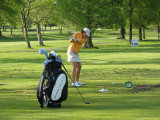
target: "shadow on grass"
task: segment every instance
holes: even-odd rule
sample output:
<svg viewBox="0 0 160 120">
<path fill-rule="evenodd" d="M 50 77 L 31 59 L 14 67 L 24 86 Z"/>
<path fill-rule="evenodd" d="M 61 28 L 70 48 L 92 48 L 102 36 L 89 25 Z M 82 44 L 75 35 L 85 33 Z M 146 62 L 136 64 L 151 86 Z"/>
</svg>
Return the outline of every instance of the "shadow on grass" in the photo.
<svg viewBox="0 0 160 120">
<path fill-rule="evenodd" d="M 34 58 L 35 59 L 27 58 L 1 58 L 0 61 L 0 63 L 42 63 L 42 59 Z"/>
<path fill-rule="evenodd" d="M 160 62 L 159 58 L 151 59 L 144 60 L 130 59 L 125 59 L 125 61 L 122 57 L 121 59 L 116 58 L 118 59 L 109 60 L 111 61 L 107 60 L 93 59 L 88 59 L 83 61 L 83 64 L 86 65 L 125 65 L 129 64 L 127 65 L 132 64 L 130 65 L 139 64 L 160 64 Z"/>
<path fill-rule="evenodd" d="M 119 53 L 123 52 L 124 54 L 127 53 L 144 53 L 148 52 L 148 54 L 157 53 L 159 53 L 160 51 L 160 50 L 157 44 L 153 44 L 155 45 L 152 45 L 152 49 L 150 45 L 149 48 L 143 47 L 138 48 L 126 47 L 120 47 L 117 45 L 112 45 L 107 48 L 103 48 L 99 49 L 95 48 L 89 49 L 82 49 L 81 53 L 89 53 L 87 54 L 94 53 Z M 96 64 L 92 62 L 103 62 L 101 63 L 105 65 L 108 64 L 158 64 L 160 63 L 159 58 L 154 58 L 156 59 L 149 58 L 146 60 L 138 60 L 138 58 L 135 62 L 136 57 L 134 60 L 133 57 L 130 61 L 130 59 L 120 60 L 124 57 L 120 58 L 115 58 L 119 60 L 117 61 L 113 59 L 112 61 L 102 60 L 101 61 L 98 57 L 97 59 L 83 58 L 85 64 Z M 32 59 L 34 58 L 1 58 L 0 61 L 0 63 L 42 63 L 43 61 L 42 59 L 36 58 Z M 66 53 L 67 51 L 66 47 L 65 49 L 55 49 L 54 51 L 57 53 Z M 110 48 L 114 47 L 117 49 L 112 49 Z M 24 52 L 23 50 L 22 52 Z M 33 52 L 35 52 L 34 50 Z"/>
<path fill-rule="evenodd" d="M 145 52 L 152 53 L 159 53 L 160 51 L 160 49 L 158 48 L 153 47 L 151 48 L 146 48 L 147 46 L 146 44 L 146 47 L 136 48 L 125 47 L 124 45 L 124 47 L 120 47 L 116 45 L 112 45 L 112 47 L 116 48 L 114 49 L 112 49 L 111 46 L 107 48 L 103 48 L 99 50 L 95 49 L 90 49 L 84 50 L 86 49 L 80 51 L 82 52 L 79 53 L 116 53 L 120 52 L 127 53 L 147 53 Z M 159 45 L 154 45 L 157 46 Z"/>
<path fill-rule="evenodd" d="M 159 104 L 159 101 L 156 100 L 157 97 L 152 97 L 152 101 L 151 98 L 151 96 L 145 95 L 147 96 L 143 95 L 133 94 L 133 96 L 132 96 L 129 94 L 122 94 L 116 95 L 118 94 L 113 94 L 110 96 L 105 95 L 107 94 L 103 94 L 99 93 L 98 97 L 94 95 L 91 97 L 89 97 L 83 96 L 86 97 L 84 98 L 89 100 L 90 104 L 86 104 L 80 99 L 78 95 L 77 94 L 74 98 L 72 95 L 72 100 L 67 100 L 63 102 L 62 103 L 62 107 L 58 108 L 40 108 L 38 101 L 33 95 L 33 93 L 30 95 L 28 95 L 28 94 L 29 91 L 24 92 L 23 94 L 23 92 L 15 94 L 15 95 L 6 96 L 6 98 L 3 98 L 3 105 L 1 105 L 1 108 L 5 108 L 6 111 L 6 105 L 7 106 L 9 106 L 7 108 L 10 109 L 12 108 L 16 112 L 22 113 L 24 109 L 30 113 L 34 110 L 34 114 L 36 111 L 39 112 L 39 110 L 49 111 L 51 110 L 55 113 L 57 113 L 61 111 L 65 112 L 69 111 L 78 110 L 108 110 L 106 109 L 113 110 L 127 110 L 131 109 L 132 110 L 136 109 L 145 110 L 150 110 L 150 107 L 152 107 L 152 109 L 158 109 L 157 105 Z M 154 101 L 154 105 L 153 103 Z"/>
<path fill-rule="evenodd" d="M 45 107 L 42 109 L 39 104 L 36 98 L 33 94 L 29 95 L 25 94 L 21 94 L 17 95 L 8 95 L 4 98 L 1 99 L 2 102 L 0 103 L 1 107 L 1 117 L 4 118 L 11 119 L 11 120 L 19 118 L 20 119 L 37 119 L 41 120 L 62 119 L 69 119 L 67 120 L 76 119 L 109 119 L 107 118 L 114 119 L 119 119 L 121 116 L 121 119 L 126 119 L 126 115 L 128 120 L 129 119 L 140 119 L 140 118 L 144 119 L 144 115 L 151 118 L 151 120 L 153 116 L 158 118 L 160 116 L 156 113 L 159 109 L 158 104 L 159 106 L 159 102 L 157 99 L 160 97 L 145 95 L 137 95 L 136 97 L 135 93 L 133 96 L 129 95 L 113 95 L 109 96 L 105 95 L 97 95 L 99 96 L 92 95 L 92 97 L 87 97 L 87 99 L 90 99 L 90 104 L 85 104 L 80 100 L 78 96 L 74 97 L 72 97 L 66 101 L 62 102 L 62 107 L 58 108 L 47 108 Z M 78 117 L 76 116 L 79 115 Z"/>
<path fill-rule="evenodd" d="M 61 34 L 56 33 L 50 34 L 52 33 L 47 33 L 43 35 L 42 36 L 43 41 L 47 41 L 45 40 L 49 41 L 56 40 L 69 40 L 70 38 L 69 34 L 65 33 L 61 35 Z M 11 35 L 7 35 L 0 38 L 0 42 L 16 42 L 25 41 L 25 39 L 23 35 L 23 32 L 22 34 L 14 35 L 15 34 Z M 38 41 L 37 35 L 34 33 L 29 33 L 28 38 L 29 36 L 29 41 Z"/>
<path fill-rule="evenodd" d="M 94 59 L 83 59 L 83 64 L 92 65 L 98 64 L 103 65 L 111 65 L 118 64 L 116 65 L 124 64 L 122 65 L 129 64 L 160 64 L 160 62 L 159 58 L 150 59 L 144 60 L 131 59 L 127 59 L 123 60 L 123 58 L 118 58 L 120 59 L 116 58 L 118 59 L 114 59 L 111 61 L 106 60 Z M 37 63 L 41 64 L 43 61 L 42 59 L 34 58 L 35 59 L 27 58 L 1 58 L 0 61 L 0 63 Z M 64 61 L 66 61 L 65 59 Z"/>
</svg>

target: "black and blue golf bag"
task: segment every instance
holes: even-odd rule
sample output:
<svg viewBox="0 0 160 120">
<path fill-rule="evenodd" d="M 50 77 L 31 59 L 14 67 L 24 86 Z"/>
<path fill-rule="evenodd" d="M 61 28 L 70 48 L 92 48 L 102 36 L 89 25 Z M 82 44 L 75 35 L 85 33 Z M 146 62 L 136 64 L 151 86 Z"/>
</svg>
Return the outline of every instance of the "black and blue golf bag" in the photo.
<svg viewBox="0 0 160 120">
<path fill-rule="evenodd" d="M 40 49 L 39 52 L 41 54 L 45 54 L 46 58 L 46 59 L 43 65 L 45 67 L 40 79 L 39 84 L 37 90 L 37 98 L 39 102 L 41 107 L 43 108 L 43 106 L 48 107 L 61 107 L 61 102 L 67 99 L 68 95 L 68 81 L 66 73 L 61 69 L 62 64 L 62 60 L 60 55 L 56 56 L 56 53 L 53 51 L 51 51 L 49 57 L 47 53 L 44 49 Z"/>
</svg>

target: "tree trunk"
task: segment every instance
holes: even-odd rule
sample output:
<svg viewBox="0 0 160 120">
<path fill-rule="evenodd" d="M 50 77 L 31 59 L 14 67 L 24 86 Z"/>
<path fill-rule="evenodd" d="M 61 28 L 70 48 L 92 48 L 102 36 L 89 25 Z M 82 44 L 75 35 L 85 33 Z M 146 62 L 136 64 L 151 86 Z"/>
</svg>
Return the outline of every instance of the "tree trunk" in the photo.
<svg viewBox="0 0 160 120">
<path fill-rule="evenodd" d="M 132 0 L 129 0 L 129 9 L 130 7 L 129 14 L 129 41 L 131 44 L 132 36 L 132 15 L 133 11 Z"/>
<path fill-rule="evenodd" d="M 158 39 L 160 39 L 160 27 L 158 25 Z"/>
<path fill-rule="evenodd" d="M 143 27 L 139 26 L 139 41 L 142 41 L 142 28 Z"/>
<path fill-rule="evenodd" d="M 60 33 L 62 36 L 62 31 L 63 25 L 62 23 L 60 26 Z"/>
<path fill-rule="evenodd" d="M 129 26 L 129 41 L 131 44 L 132 36 L 132 20 L 130 18 L 129 23 L 130 21 Z"/>
<path fill-rule="evenodd" d="M 21 29 L 24 34 L 24 30 L 22 25 Z"/>
<path fill-rule="evenodd" d="M 30 42 L 28 38 L 28 32 L 26 27 L 23 28 L 24 34 L 24 36 L 27 44 L 27 48 L 31 48 Z"/>
<path fill-rule="evenodd" d="M 45 25 L 42 25 L 42 30 L 44 34 L 44 30 L 43 26 Z"/>
<path fill-rule="evenodd" d="M 5 26 L 3 26 L 3 31 L 6 31 Z"/>
<path fill-rule="evenodd" d="M 92 34 L 90 32 L 90 37 L 88 37 L 88 41 L 85 43 L 83 47 L 86 48 L 93 48 L 94 47 L 92 43 Z"/>
<path fill-rule="evenodd" d="M 41 29 L 40 24 L 41 23 L 37 22 L 37 35 L 40 47 L 41 46 L 45 45 L 43 43 L 43 42 L 41 34 Z"/>
<path fill-rule="evenodd" d="M 2 37 L 2 33 L 1 28 L 0 26 L 0 37 Z"/>
<path fill-rule="evenodd" d="M 13 31 L 12 26 L 10 29 L 10 33 L 12 36 Z"/>
<path fill-rule="evenodd" d="M 25 7 L 21 5 L 20 8 L 21 12 L 20 10 L 21 15 L 22 19 L 21 17 L 22 21 L 23 31 L 26 42 L 27 48 L 31 48 L 31 45 L 28 37 L 27 24 L 27 20 L 29 19 L 30 11 L 30 7 L 31 9 L 30 5 L 32 1 L 31 0 L 27 0 L 27 6 Z"/>
<path fill-rule="evenodd" d="M 87 29 L 88 27 L 91 31 L 91 13 L 90 4 L 90 0 L 87 0 L 87 5 L 89 6 L 86 12 L 87 24 L 86 22 Z M 87 48 L 93 48 L 94 47 L 92 41 L 92 35 L 91 32 L 89 38 L 88 36 L 88 40 L 85 44 L 84 47 Z"/>
<path fill-rule="evenodd" d="M 145 38 L 145 28 L 143 26 L 143 38 L 145 41 L 146 36 Z"/>
<path fill-rule="evenodd" d="M 121 33 L 120 39 L 125 39 L 125 29 L 126 28 L 122 27 L 121 28 L 120 35 Z"/>
</svg>

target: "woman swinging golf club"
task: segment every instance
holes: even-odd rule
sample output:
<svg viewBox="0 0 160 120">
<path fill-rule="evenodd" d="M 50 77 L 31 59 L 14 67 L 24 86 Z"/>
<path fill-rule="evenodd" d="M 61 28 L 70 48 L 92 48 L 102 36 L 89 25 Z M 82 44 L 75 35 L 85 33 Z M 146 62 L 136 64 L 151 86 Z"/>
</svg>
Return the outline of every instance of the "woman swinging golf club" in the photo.
<svg viewBox="0 0 160 120">
<path fill-rule="evenodd" d="M 73 33 L 75 34 L 71 37 L 70 41 L 70 45 L 67 52 L 68 60 L 68 62 L 71 62 L 72 68 L 72 86 L 74 86 L 78 87 L 82 85 L 85 85 L 85 83 L 80 82 L 79 79 L 81 68 L 82 67 L 79 55 L 78 53 L 80 52 L 80 49 L 83 43 L 87 42 L 88 38 L 87 40 L 87 36 L 90 36 L 90 30 L 88 28 L 85 28 L 80 32 Z"/>
</svg>

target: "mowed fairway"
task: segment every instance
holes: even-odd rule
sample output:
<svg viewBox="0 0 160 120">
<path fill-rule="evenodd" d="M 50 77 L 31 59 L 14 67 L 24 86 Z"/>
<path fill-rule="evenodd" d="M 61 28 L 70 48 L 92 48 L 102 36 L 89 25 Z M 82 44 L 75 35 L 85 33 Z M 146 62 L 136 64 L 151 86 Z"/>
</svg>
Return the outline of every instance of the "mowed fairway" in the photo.
<svg viewBox="0 0 160 120">
<path fill-rule="evenodd" d="M 32 49 L 25 48 L 25 42 L 21 33 L 17 33 L 21 37 L 15 36 L 7 36 L 8 32 L 4 33 L 7 38 L 0 39 L 0 120 L 159 120 L 160 118 L 160 46 L 160 41 L 155 39 L 157 39 L 156 32 L 147 32 L 148 39 L 140 42 L 138 47 L 131 47 L 127 40 L 122 40 L 116 39 L 119 35 L 119 31 L 106 30 L 101 33 L 93 34 L 93 42 L 96 48 L 84 49 L 81 50 L 80 55 L 82 62 L 82 69 L 80 79 L 81 81 L 87 83 L 82 87 L 78 88 L 85 100 L 90 102 L 92 104 L 85 104 L 82 100 L 75 87 L 71 87 L 71 81 L 68 77 L 68 99 L 62 103 L 62 108 L 45 108 L 41 109 L 36 97 L 36 92 L 40 77 L 43 71 L 43 67 L 42 64 L 45 59 L 45 56 L 38 53 L 38 49 L 43 48 L 47 49 L 47 53 L 53 50 L 58 54 L 61 54 L 63 62 L 69 73 L 71 73 L 71 66 L 67 61 L 66 48 L 69 44 L 68 40 L 69 38 L 67 34 L 59 35 L 57 31 L 46 32 L 42 34 L 46 46 L 38 46 L 38 42 L 36 39 L 36 35 L 34 32 L 30 33 Z M 132 81 L 133 87 L 131 88 L 127 88 L 123 85 L 128 81 Z M 108 90 L 108 92 L 100 92 L 98 91 L 103 88 Z M 133 37 L 137 39 L 138 34 Z M 52 49 L 54 48 L 58 48 L 60 49 Z"/>
</svg>

